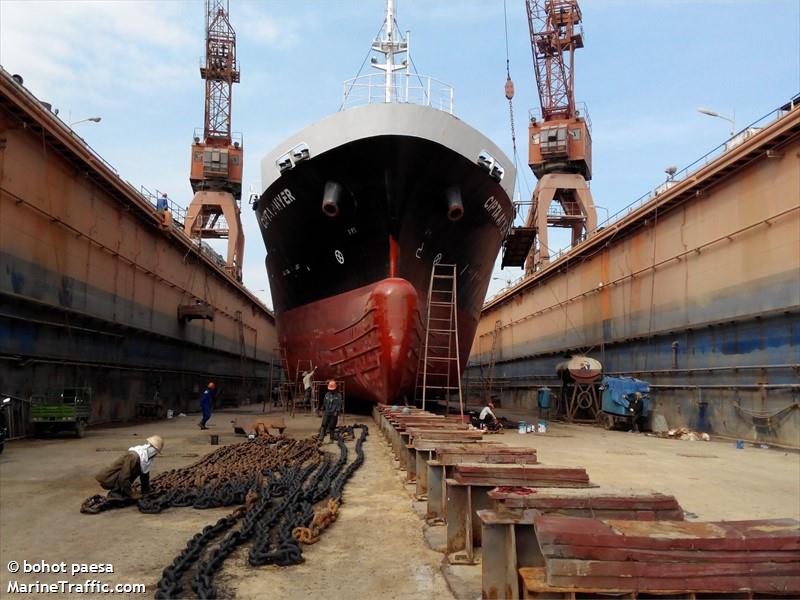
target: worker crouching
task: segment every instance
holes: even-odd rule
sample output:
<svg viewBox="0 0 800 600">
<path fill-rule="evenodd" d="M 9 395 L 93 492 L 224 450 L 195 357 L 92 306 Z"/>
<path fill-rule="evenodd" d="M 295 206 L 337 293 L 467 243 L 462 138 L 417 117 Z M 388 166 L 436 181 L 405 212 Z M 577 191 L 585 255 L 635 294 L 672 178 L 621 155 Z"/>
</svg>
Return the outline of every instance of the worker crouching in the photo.
<svg viewBox="0 0 800 600">
<path fill-rule="evenodd" d="M 330 436 L 330 441 L 334 442 L 334 434 L 338 419 L 338 415 L 342 410 L 343 404 L 342 395 L 337 389 L 337 383 L 333 380 L 329 380 L 327 387 L 327 391 L 324 397 L 321 409 L 323 413 L 321 425 L 318 438 L 321 443 L 328 432 Z"/>
<path fill-rule="evenodd" d="M 499 421 L 493 411 L 495 405 L 491 402 L 490 402 L 481 410 L 479 417 L 480 428 L 491 432 L 501 431 L 502 427 Z"/>
<path fill-rule="evenodd" d="M 141 483 L 141 494 L 148 494 L 150 490 L 150 471 L 155 457 L 162 451 L 164 444 L 162 436 L 154 435 L 147 438 L 145 444 L 131 447 L 126 454 L 119 457 L 112 465 L 96 474 L 95 478 L 100 484 L 103 489 L 110 490 L 107 496 L 108 500 L 134 500 L 138 497 L 133 490 L 133 484 L 138 477 Z"/>
</svg>

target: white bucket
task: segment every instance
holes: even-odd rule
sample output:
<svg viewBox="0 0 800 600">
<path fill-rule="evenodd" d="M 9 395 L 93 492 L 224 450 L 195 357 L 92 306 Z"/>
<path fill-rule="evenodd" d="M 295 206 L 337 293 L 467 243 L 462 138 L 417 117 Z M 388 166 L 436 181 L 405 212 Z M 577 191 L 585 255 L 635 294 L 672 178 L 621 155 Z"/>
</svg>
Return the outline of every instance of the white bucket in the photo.
<svg viewBox="0 0 800 600">
<path fill-rule="evenodd" d="M 174 415 L 173 409 L 168 409 L 166 413 L 166 418 L 168 419 L 172 419 Z"/>
<path fill-rule="evenodd" d="M 519 422 L 518 427 L 518 433 L 521 434 L 525 434 L 528 430 L 528 426 L 527 424 L 523 422 Z"/>
</svg>

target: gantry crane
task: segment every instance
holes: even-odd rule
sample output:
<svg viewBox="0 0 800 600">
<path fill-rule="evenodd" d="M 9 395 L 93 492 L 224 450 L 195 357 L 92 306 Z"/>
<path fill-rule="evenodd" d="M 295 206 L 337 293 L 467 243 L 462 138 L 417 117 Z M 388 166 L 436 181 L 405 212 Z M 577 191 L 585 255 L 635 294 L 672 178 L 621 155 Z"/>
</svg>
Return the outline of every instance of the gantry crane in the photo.
<svg viewBox="0 0 800 600">
<path fill-rule="evenodd" d="M 243 153 L 241 136 L 233 136 L 231 129 L 232 86 L 241 81 L 236 56 L 236 34 L 229 20 L 229 0 L 206 0 L 206 49 L 205 64 L 200 67 L 200 73 L 205 82 L 205 122 L 202 137 L 195 131 L 191 162 L 190 179 L 194 196 L 188 208 L 184 231 L 192 238 L 228 239 L 226 271 L 241 282 L 244 241 L 240 213 Z"/>
<path fill-rule="evenodd" d="M 540 119 L 532 115 L 529 127 L 529 165 L 538 179 L 525 225 L 512 233 L 507 244 L 503 265 L 524 266 L 528 275 L 548 263 L 550 256 L 547 231 L 548 226 L 572 229 L 573 246 L 596 231 L 596 213 L 587 182 L 591 179 L 591 148 L 590 125 L 587 114 L 578 110 L 574 97 L 574 51 L 583 47 L 582 16 L 577 0 L 526 0 L 526 5 L 537 88 L 541 107 Z"/>
</svg>

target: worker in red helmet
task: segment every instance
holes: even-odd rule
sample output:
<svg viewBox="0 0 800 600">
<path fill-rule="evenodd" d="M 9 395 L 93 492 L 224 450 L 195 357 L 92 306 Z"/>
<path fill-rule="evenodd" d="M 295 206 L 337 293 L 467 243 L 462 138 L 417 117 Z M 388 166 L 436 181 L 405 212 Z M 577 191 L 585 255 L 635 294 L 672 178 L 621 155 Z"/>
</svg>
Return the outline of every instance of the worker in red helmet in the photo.
<svg viewBox="0 0 800 600">
<path fill-rule="evenodd" d="M 343 405 L 343 401 L 341 393 L 337 389 L 337 384 L 335 380 L 329 380 L 327 387 L 327 391 L 323 399 L 322 408 L 323 416 L 318 439 L 320 443 L 323 442 L 326 432 L 330 435 L 330 442 L 334 442 L 334 434 L 338 419 L 338 414 L 342 411 Z"/>
<path fill-rule="evenodd" d="M 213 396 L 215 388 L 216 387 L 214 382 L 209 382 L 206 389 L 204 391 L 200 401 L 200 405 L 202 413 L 202 418 L 199 423 L 200 429 L 205 430 L 207 429 L 206 424 L 211 417 L 211 409 Z"/>
</svg>

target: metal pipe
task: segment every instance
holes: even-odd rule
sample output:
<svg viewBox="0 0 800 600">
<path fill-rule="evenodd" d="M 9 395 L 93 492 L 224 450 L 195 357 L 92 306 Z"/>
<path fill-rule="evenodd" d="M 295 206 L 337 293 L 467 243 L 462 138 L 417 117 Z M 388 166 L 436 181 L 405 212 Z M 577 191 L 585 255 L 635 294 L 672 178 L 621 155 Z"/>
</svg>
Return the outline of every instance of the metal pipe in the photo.
<svg viewBox="0 0 800 600">
<path fill-rule="evenodd" d="M 800 369 L 800 363 L 782 363 L 784 364 L 762 365 L 722 366 L 714 367 L 691 368 L 679 369 L 653 370 L 637 370 L 610 372 L 605 373 L 608 375 L 617 375 L 640 374 L 646 373 L 654 375 L 661 374 L 704 372 L 749 370 L 786 369 Z"/>
<path fill-rule="evenodd" d="M 649 388 L 662 389 L 771 389 L 785 389 L 800 390 L 800 384 L 649 384 Z M 503 380 L 496 380 L 495 385 L 499 387 L 519 389 L 522 388 L 535 388 L 542 384 L 523 380 L 515 381 L 507 379 Z M 560 381 L 550 376 L 529 376 L 529 380 L 539 379 L 554 385 L 559 385 Z"/>
<path fill-rule="evenodd" d="M 800 390 L 800 384 L 649 384 L 649 388 L 670 389 L 796 389 Z"/>
<path fill-rule="evenodd" d="M 88 361 L 35 358 L 31 357 L 26 360 L 31 363 L 80 366 L 98 368 L 96 367 L 128 371 L 162 373 L 171 373 L 176 374 L 198 376 L 205 378 L 211 375 L 217 379 L 234 380 L 242 380 L 241 376 L 237 375 L 232 375 L 212 374 L 206 371 L 198 371 L 187 369 L 180 370 L 163 368 L 126 366 L 119 364 Z M 267 377 L 254 376 L 245 376 L 245 381 L 258 382 L 267 381 Z M 0 355 L 0 360 L 15 361 L 20 361 L 19 355 Z M 263 367 L 269 363 L 264 362 Z"/>
<path fill-rule="evenodd" d="M 77 331 L 82 331 L 98 335 L 113 337 L 123 341 L 127 337 L 125 336 L 106 331 L 73 325 L 69 323 L 65 323 L 35 319 L 25 316 L 12 315 L 8 313 L 0 312 L 0 319 L 7 319 L 23 321 L 27 323 L 32 323 L 62 328 Z"/>
<path fill-rule="evenodd" d="M 696 247 L 682 252 L 604 284 L 604 287 L 613 286 L 623 283 L 626 279 L 632 279 L 645 273 L 658 268 L 674 260 L 680 260 L 694 253 L 698 253 L 710 246 L 744 233 L 754 228 L 764 224 L 770 225 L 772 221 L 800 209 L 800 206 L 794 206 L 785 210 L 735 231 L 701 244 Z M 537 272 L 522 279 L 519 285 L 524 287 L 503 292 L 487 301 L 482 309 L 481 315 L 504 303 L 511 296 L 528 291 L 534 279 L 539 286 L 544 285 L 545 273 L 549 276 L 560 273 L 563 266 L 563 259 L 549 263 L 546 270 Z M 547 311 L 561 306 L 592 293 L 598 292 L 597 288 L 592 288 L 565 300 L 551 305 L 532 314 L 507 324 L 511 326 L 518 322 L 534 317 Z M 604 240 L 613 233 L 615 235 L 622 225 L 628 225 L 617 220 L 614 225 L 604 229 L 601 236 L 592 237 L 591 245 L 596 245 L 599 237 Z M 583 259 L 589 259 L 601 250 L 596 250 L 593 254 Z M 574 258 L 572 251 L 568 257 Z"/>
<path fill-rule="evenodd" d="M 454 186 L 455 187 L 448 188 L 445 193 L 447 201 L 447 216 L 450 221 L 458 221 L 463 217 L 464 209 L 461 192 L 459 188 Z"/>
<path fill-rule="evenodd" d="M 340 183 L 329 181 L 325 184 L 323 195 L 322 206 L 323 213 L 329 217 L 334 218 L 338 216 L 340 212 L 340 208 L 339 204 L 343 189 Z"/>
<path fill-rule="evenodd" d="M 75 234 L 79 238 L 85 239 L 92 245 L 151 277 L 158 282 L 180 291 L 190 296 L 194 295 L 191 291 L 178 284 L 166 279 L 138 263 L 133 259 L 126 257 L 115 249 L 90 236 L 51 213 L 42 209 L 31 202 L 15 194 L 6 188 L 0 187 L 0 191 L 9 195 L 19 204 L 23 204 L 48 220 L 52 223 L 60 226 Z M 223 280 L 239 293 L 251 299 L 260 308 L 265 309 L 270 318 L 274 318 L 273 314 L 247 289 L 232 282 L 229 275 Z M 189 243 L 189 249 L 207 265 L 211 265 L 216 272 L 225 273 L 199 249 L 200 247 Z M 214 310 L 236 321 L 235 316 L 218 307 Z M 38 302 L 32 298 L 7 292 L 0 291 L 5 294 L 18 296 L 28 302 Z M 181 233 L 180 236 L 189 242 L 189 238 Z M 250 325 L 245 322 L 245 326 L 249 329 L 255 329 Z M 179 239 L 177 233 L 172 239 Z"/>
</svg>

